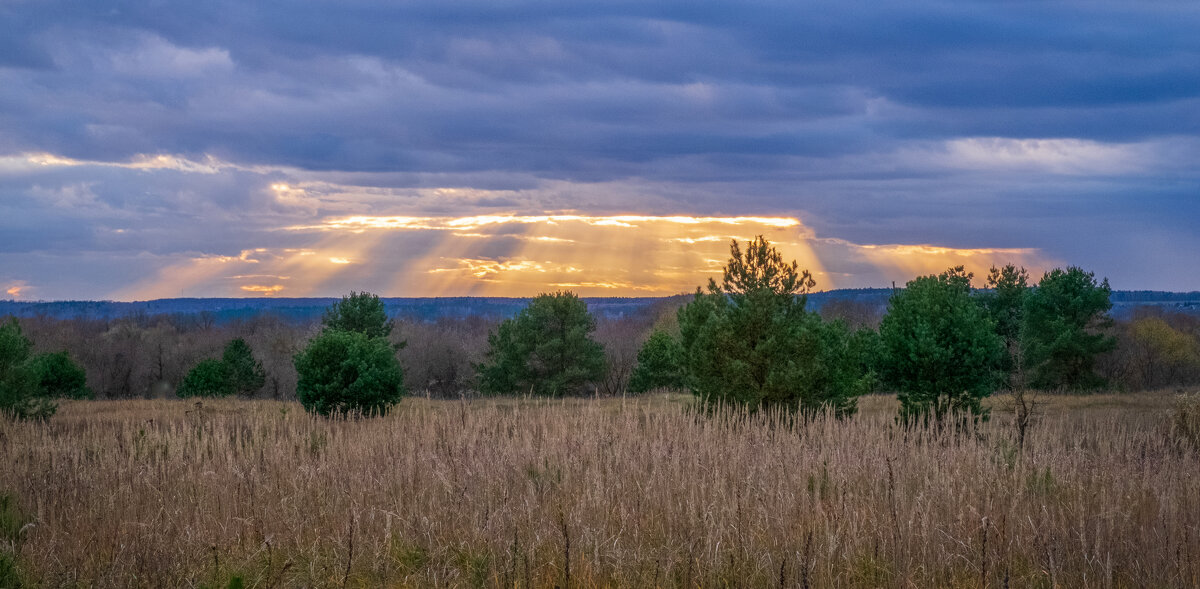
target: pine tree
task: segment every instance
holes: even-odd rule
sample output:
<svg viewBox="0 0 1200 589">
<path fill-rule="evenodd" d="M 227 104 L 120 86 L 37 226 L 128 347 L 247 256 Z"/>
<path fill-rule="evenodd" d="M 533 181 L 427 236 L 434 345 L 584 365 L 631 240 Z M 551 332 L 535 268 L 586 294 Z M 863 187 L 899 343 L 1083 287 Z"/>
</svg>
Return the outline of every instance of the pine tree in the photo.
<svg viewBox="0 0 1200 589">
<path fill-rule="evenodd" d="M 241 338 L 236 338 L 228 343 L 223 352 L 222 361 L 225 366 L 232 390 L 237 394 L 249 396 L 255 394 L 265 385 L 266 375 L 261 362 L 254 358 L 250 346 Z"/>
<path fill-rule="evenodd" d="M 807 294 L 816 284 L 808 270 L 800 271 L 796 262 L 785 263 L 780 253 L 760 236 L 748 244 L 744 253 L 736 240 L 731 245 L 731 253 L 720 286 L 711 278 L 706 292 L 698 288 L 694 300 L 677 312 L 681 335 L 681 362 L 689 389 L 706 402 L 735 404 L 752 409 L 779 407 L 811 413 L 829 408 L 840 416 L 854 412 L 858 395 L 868 390 L 871 379 L 857 355 L 861 346 L 851 345 L 851 335 L 842 322 L 826 323 L 820 317 L 805 310 Z"/>
<path fill-rule="evenodd" d="M 538 395 L 559 396 L 584 392 L 587 386 L 602 377 L 605 367 L 604 348 L 590 337 L 595 328 L 595 318 L 588 312 L 586 303 L 570 291 L 538 295 L 515 317 L 502 322 L 497 331 L 489 335 L 489 348 L 485 361 L 477 367 L 481 392 L 492 394 L 528 393 Z"/>
<path fill-rule="evenodd" d="M 0 326 L 0 415 L 17 419 L 47 419 L 55 413 L 57 406 L 39 389 L 38 376 L 30 362 L 32 343 L 22 332 L 20 325 L 14 317 Z"/>
<path fill-rule="evenodd" d="M 999 365 L 1004 346 L 995 331 L 995 325 L 981 305 L 971 296 L 970 275 L 960 266 L 937 275 L 924 276 L 911 281 L 891 298 L 888 313 L 880 325 L 880 335 L 884 352 L 882 371 L 885 382 L 898 390 L 902 420 L 922 419 L 940 422 L 953 413 L 966 413 L 977 416 L 986 415 L 981 400 L 990 394 L 998 383 Z"/>
<path fill-rule="evenodd" d="M 684 385 L 680 362 L 681 351 L 678 342 L 666 331 L 654 330 L 637 354 L 637 364 L 630 378 L 629 391 L 638 393 L 663 388 L 680 388 Z"/>
<path fill-rule="evenodd" d="M 1075 266 L 1064 270 L 1056 269 L 1046 273 L 1027 299 L 1024 309 L 1025 343 L 1026 360 L 1032 372 L 1032 385 L 1036 388 L 1082 390 L 1104 387 L 1106 380 L 1094 371 L 1096 356 L 1113 349 L 1116 344 L 1115 338 L 1106 332 L 1113 323 L 1109 315 L 1111 291 L 1107 279 L 1098 284 L 1093 274 Z"/>
<path fill-rule="evenodd" d="M 297 396 L 307 411 L 323 415 L 354 413 L 369 415 L 379 415 L 386 412 L 404 396 L 403 373 L 392 346 L 382 337 L 370 337 L 360 331 L 325 330 L 312 340 L 307 347 L 295 356 L 294 361 L 298 373 Z"/>
</svg>

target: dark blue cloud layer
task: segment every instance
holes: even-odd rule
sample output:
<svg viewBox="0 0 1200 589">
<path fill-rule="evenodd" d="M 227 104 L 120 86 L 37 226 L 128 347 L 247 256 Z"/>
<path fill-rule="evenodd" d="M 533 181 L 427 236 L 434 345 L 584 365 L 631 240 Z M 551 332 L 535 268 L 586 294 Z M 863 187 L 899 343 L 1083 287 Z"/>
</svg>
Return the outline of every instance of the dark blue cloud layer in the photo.
<svg viewBox="0 0 1200 589">
<path fill-rule="evenodd" d="M 86 166 L 0 173 L 0 252 L 234 253 L 262 242 L 272 227 L 323 211 L 289 209 L 270 199 L 270 183 L 305 178 L 394 189 L 396 210 L 460 211 L 494 208 L 800 215 L 820 234 L 866 243 L 938 243 L 960 247 L 1038 247 L 1061 259 L 1094 265 L 1129 287 L 1199 288 L 1200 262 L 1174 249 L 1196 246 L 1200 209 L 1200 9 L 1192 2 L 1119 3 L 863 2 L 418 2 L 11 2 L 0 5 L 0 155 L 39 152 L 98 162 L 124 162 L 144 154 L 173 154 L 200 161 L 209 156 L 244 167 L 207 174 Z M 404 198 L 403 190 L 434 185 L 514 191 L 461 203 Z M 958 141 L 975 137 L 1071 140 L 1014 156 L 1025 144 L 1000 142 L 979 156 Z M 586 186 L 639 189 L 622 196 Z M 0 278 L 20 278 L 12 267 L 0 266 Z M 288 239 L 270 232 L 272 245 Z"/>
<path fill-rule="evenodd" d="M 684 155 L 837 154 L 870 150 L 904 139 L 981 135 L 1131 140 L 1200 130 L 1200 14 L 1191 3 L 1081 5 L 1077 3 L 1001 4 L 949 2 L 843 3 L 654 3 L 449 3 L 25 2 L 6 6 L 3 108 L 7 149 L 46 149 L 92 160 L 159 151 L 324 169 L 463 171 L 497 169 L 592 177 L 591 163 L 599 159 L 650 161 Z M 713 96 L 690 102 L 673 90 L 688 84 L 709 85 Z M 903 115 L 871 116 L 872 100 L 906 107 Z"/>
</svg>

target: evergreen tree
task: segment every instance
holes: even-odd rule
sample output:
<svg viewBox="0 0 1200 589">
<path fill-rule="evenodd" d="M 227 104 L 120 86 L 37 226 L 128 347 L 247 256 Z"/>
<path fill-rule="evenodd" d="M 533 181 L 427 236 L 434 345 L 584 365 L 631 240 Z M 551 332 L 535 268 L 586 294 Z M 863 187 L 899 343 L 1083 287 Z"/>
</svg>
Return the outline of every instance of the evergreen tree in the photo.
<svg viewBox="0 0 1200 589">
<path fill-rule="evenodd" d="M 1004 345 L 1005 353 L 1001 358 L 1000 367 L 1010 382 L 1016 363 L 1017 355 L 1021 353 L 1025 298 L 1029 295 L 1028 275 L 1025 269 L 1009 264 L 1001 268 L 991 267 L 986 285 L 989 291 L 980 295 L 980 300 L 996 327 L 996 332 Z M 1010 388 L 1013 383 L 1009 382 Z"/>
<path fill-rule="evenodd" d="M 382 337 L 371 337 L 360 331 L 324 330 L 294 357 L 294 363 L 298 373 L 297 396 L 307 411 L 323 415 L 354 413 L 376 415 L 385 413 L 404 396 L 403 373 L 392 346 Z"/>
<path fill-rule="evenodd" d="M 532 393 L 536 395 L 559 396 L 582 392 L 588 384 L 602 377 L 605 369 L 604 348 L 590 337 L 595 328 L 595 320 L 588 311 L 586 303 L 570 292 L 537 295 L 515 318 L 504 321 L 495 332 L 489 335 L 489 348 L 485 361 L 477 367 L 481 392 L 488 394 Z"/>
<path fill-rule="evenodd" d="M 661 388 L 680 388 L 684 385 L 680 364 L 681 351 L 679 345 L 673 337 L 665 331 L 655 330 L 644 343 L 637 356 L 637 364 L 631 376 L 629 386 L 629 391 L 639 393 Z"/>
<path fill-rule="evenodd" d="M 1113 323 L 1107 313 L 1111 307 L 1111 291 L 1107 279 L 1098 284 L 1093 274 L 1075 266 L 1064 270 L 1056 269 L 1046 273 L 1027 299 L 1024 307 L 1025 345 L 1026 361 L 1032 372 L 1032 385 L 1037 388 L 1082 390 L 1103 387 L 1107 382 L 1094 371 L 1096 355 L 1115 348 L 1115 338 L 1105 332 Z"/>
<path fill-rule="evenodd" d="M 31 366 L 35 376 L 42 395 L 52 398 L 87 399 L 93 398 L 93 393 L 86 385 L 86 374 L 83 369 L 74 362 L 66 351 L 61 352 L 41 354 L 33 358 Z"/>
<path fill-rule="evenodd" d="M 176 395 L 182 398 L 197 397 L 225 397 L 236 393 L 227 365 L 219 359 L 209 358 L 201 361 L 188 372 L 176 390 Z"/>
<path fill-rule="evenodd" d="M 19 324 L 14 317 L 0 326 L 0 415 L 17 419 L 46 419 L 53 415 L 57 407 L 39 388 L 38 377 L 31 364 L 30 359 L 32 344 L 23 334 Z"/>
<path fill-rule="evenodd" d="M 924 276 L 911 281 L 891 298 L 888 313 L 880 325 L 880 336 L 884 353 L 881 369 L 886 382 L 898 390 L 902 420 L 920 419 L 941 421 L 954 411 L 983 416 L 982 399 L 990 394 L 998 382 L 998 367 L 1003 351 L 1003 345 L 992 321 L 979 303 L 971 297 L 970 275 L 960 265 L 936 276 Z"/>
<path fill-rule="evenodd" d="M 391 334 L 394 324 L 388 316 L 384 305 L 377 295 L 366 292 L 357 293 L 352 291 L 349 295 L 344 297 L 328 309 L 321 320 L 323 328 L 329 330 L 338 330 L 358 332 L 371 337 L 385 338 Z"/>
<path fill-rule="evenodd" d="M 707 402 L 736 404 L 754 409 L 775 406 L 811 412 L 830 407 L 838 416 L 854 412 L 857 396 L 869 388 L 870 376 L 861 369 L 863 365 L 848 330 L 842 322 L 827 323 L 805 309 L 807 292 L 816 284 L 808 270 L 800 271 L 796 262 L 785 263 L 779 252 L 760 236 L 748 244 L 744 253 L 736 240 L 731 245 L 731 254 L 720 285 L 710 278 L 706 292 L 698 288 L 694 300 L 677 312 L 681 335 L 682 364 L 687 384 L 694 394 Z"/>
<path fill-rule="evenodd" d="M 222 361 L 225 366 L 232 390 L 237 394 L 250 396 L 254 394 L 264 386 L 266 379 L 266 375 L 261 362 L 255 359 L 249 345 L 241 338 L 236 338 L 228 343 L 223 352 Z"/>
<path fill-rule="evenodd" d="M 235 394 L 252 395 L 265 385 L 266 376 L 261 363 L 254 358 L 250 346 L 241 338 L 235 338 L 225 346 L 221 359 L 203 359 L 187 373 L 175 393 L 180 397 L 223 397 Z"/>
</svg>

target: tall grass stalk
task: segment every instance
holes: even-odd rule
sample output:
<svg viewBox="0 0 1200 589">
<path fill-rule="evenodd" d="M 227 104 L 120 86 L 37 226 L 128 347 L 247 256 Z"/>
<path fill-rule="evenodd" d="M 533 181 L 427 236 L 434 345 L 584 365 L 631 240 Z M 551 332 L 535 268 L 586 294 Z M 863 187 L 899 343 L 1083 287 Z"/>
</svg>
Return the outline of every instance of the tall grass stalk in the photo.
<svg viewBox="0 0 1200 589">
<path fill-rule="evenodd" d="M 1200 455 L 1175 440 L 1169 405 L 1129 410 L 1121 402 L 1049 407 L 1017 453 L 1012 427 L 999 415 L 967 432 L 913 432 L 895 424 L 892 399 L 865 399 L 859 416 L 795 420 L 778 413 L 688 412 L 673 398 L 652 399 L 440 402 L 409 399 L 383 419 L 325 419 L 308 416 L 294 404 L 263 401 L 207 401 L 200 411 L 176 401 L 68 402 L 50 423 L 0 423 L 0 493 L 12 495 L 32 522 L 11 549 L 24 580 L 45 586 L 153 587 L 226 586 L 237 577 L 248 587 L 317 586 L 780 586 L 1196 586 L 1200 576 Z"/>
</svg>

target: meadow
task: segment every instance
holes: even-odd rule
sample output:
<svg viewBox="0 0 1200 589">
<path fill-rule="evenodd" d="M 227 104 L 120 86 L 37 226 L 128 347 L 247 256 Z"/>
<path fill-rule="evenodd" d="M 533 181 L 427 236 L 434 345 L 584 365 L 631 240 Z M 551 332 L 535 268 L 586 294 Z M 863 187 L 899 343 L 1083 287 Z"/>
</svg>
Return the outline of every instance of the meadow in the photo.
<svg viewBox="0 0 1200 589">
<path fill-rule="evenodd" d="M 407 398 L 383 419 L 327 419 L 308 415 L 295 402 L 142 400 L 64 402 L 49 423 L 0 421 L 0 546 L 8 581 L 48 587 L 415 587 L 436 586 L 578 587 L 723 586 L 748 587 L 1192 587 L 1200 584 L 1200 450 L 1179 424 L 1178 394 L 1158 393 L 1049 397 L 1020 449 L 1003 398 L 991 399 L 993 418 L 970 431 L 906 429 L 896 425 L 894 397 L 865 396 L 854 418 L 795 421 L 778 414 L 696 413 L 685 394 L 600 399 L 451 401 Z"/>
</svg>

